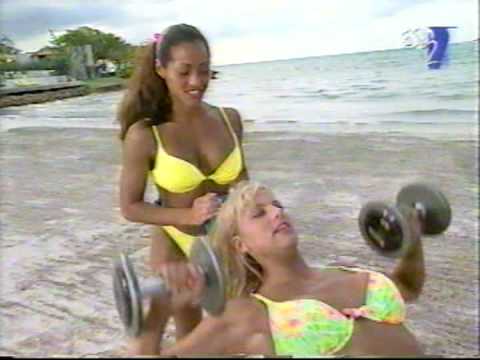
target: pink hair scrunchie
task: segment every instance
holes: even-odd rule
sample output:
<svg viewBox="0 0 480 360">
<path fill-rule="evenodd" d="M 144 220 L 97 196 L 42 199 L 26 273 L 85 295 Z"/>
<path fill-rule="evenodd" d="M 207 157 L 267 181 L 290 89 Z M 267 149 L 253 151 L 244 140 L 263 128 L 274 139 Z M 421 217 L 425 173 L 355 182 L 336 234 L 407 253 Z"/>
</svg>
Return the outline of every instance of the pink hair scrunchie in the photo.
<svg viewBox="0 0 480 360">
<path fill-rule="evenodd" d="M 157 54 L 158 52 L 159 46 L 164 37 L 164 35 L 160 33 L 155 33 L 153 36 L 153 41 L 155 45 L 155 64 L 157 67 L 162 65 L 161 64 L 160 59 L 157 58 Z"/>
</svg>

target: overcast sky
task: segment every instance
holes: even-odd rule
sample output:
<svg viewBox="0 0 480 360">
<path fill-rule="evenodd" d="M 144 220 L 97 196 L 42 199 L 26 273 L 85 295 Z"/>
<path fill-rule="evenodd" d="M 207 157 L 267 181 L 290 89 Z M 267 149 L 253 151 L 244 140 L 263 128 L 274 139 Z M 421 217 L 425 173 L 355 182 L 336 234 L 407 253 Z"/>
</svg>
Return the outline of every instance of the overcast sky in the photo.
<svg viewBox="0 0 480 360">
<path fill-rule="evenodd" d="M 214 65 L 239 63 L 396 48 L 402 47 L 401 35 L 406 29 L 433 26 L 458 26 L 451 33 L 454 43 L 478 38 L 478 0 L 242 0 L 238 1 L 224 0 L 6 0 L 0 0 L 0 31 L 14 41 L 15 46 L 24 51 L 34 51 L 49 44 L 49 28 L 59 35 L 63 31 L 85 25 L 116 34 L 132 44 L 138 44 L 172 24 L 183 22 L 197 26 L 208 38 L 211 44 Z"/>
</svg>

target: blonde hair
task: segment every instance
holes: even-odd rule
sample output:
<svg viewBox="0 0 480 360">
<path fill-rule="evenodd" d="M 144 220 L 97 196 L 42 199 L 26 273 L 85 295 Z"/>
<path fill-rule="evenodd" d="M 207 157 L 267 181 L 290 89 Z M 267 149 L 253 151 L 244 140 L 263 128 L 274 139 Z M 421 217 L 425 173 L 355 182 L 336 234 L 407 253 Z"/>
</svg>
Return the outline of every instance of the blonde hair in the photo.
<svg viewBox="0 0 480 360">
<path fill-rule="evenodd" d="M 259 190 L 270 191 L 267 187 L 257 182 L 246 181 L 242 181 L 231 188 L 227 199 L 222 206 L 217 216 L 216 225 L 213 231 L 209 236 L 209 240 L 214 250 L 219 257 L 225 278 L 227 298 L 234 298 L 255 291 L 260 286 L 263 279 L 263 271 L 259 263 L 249 254 L 241 254 L 238 250 L 235 244 L 239 229 L 238 226 L 240 216 L 255 204 L 255 197 Z"/>
</svg>

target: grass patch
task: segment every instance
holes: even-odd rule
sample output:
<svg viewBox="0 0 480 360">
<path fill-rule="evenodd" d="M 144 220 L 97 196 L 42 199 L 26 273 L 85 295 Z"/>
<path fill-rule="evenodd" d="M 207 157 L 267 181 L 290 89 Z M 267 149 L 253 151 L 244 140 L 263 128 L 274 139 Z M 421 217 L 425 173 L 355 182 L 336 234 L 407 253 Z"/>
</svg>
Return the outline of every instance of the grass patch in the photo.
<svg viewBox="0 0 480 360">
<path fill-rule="evenodd" d="M 107 88 L 118 85 L 124 85 L 126 80 L 119 77 L 106 77 L 104 78 L 99 78 L 91 80 L 84 81 L 85 85 L 87 86 L 89 90 L 94 92 L 95 91 L 102 90 L 102 88 Z"/>
</svg>

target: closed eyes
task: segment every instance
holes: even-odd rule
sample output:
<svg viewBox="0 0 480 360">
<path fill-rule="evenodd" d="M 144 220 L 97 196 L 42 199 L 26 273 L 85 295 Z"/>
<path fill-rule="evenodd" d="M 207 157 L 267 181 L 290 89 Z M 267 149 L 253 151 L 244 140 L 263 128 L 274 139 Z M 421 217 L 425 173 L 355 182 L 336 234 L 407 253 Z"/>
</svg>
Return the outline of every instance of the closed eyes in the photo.
<svg viewBox="0 0 480 360">
<path fill-rule="evenodd" d="M 272 202 L 272 205 L 277 207 L 281 209 L 284 209 L 284 206 L 278 201 L 276 200 Z"/>
<path fill-rule="evenodd" d="M 259 208 L 254 211 L 252 216 L 255 218 L 258 218 L 264 215 L 265 214 L 265 210 L 263 208 Z"/>
<path fill-rule="evenodd" d="M 263 206 L 261 207 L 256 207 L 256 208 L 253 212 L 252 217 L 257 218 L 261 217 L 261 216 L 265 215 L 266 212 Z M 283 210 L 284 208 L 284 207 L 280 202 L 275 200 L 275 201 L 272 202 L 271 205 Z"/>
</svg>

